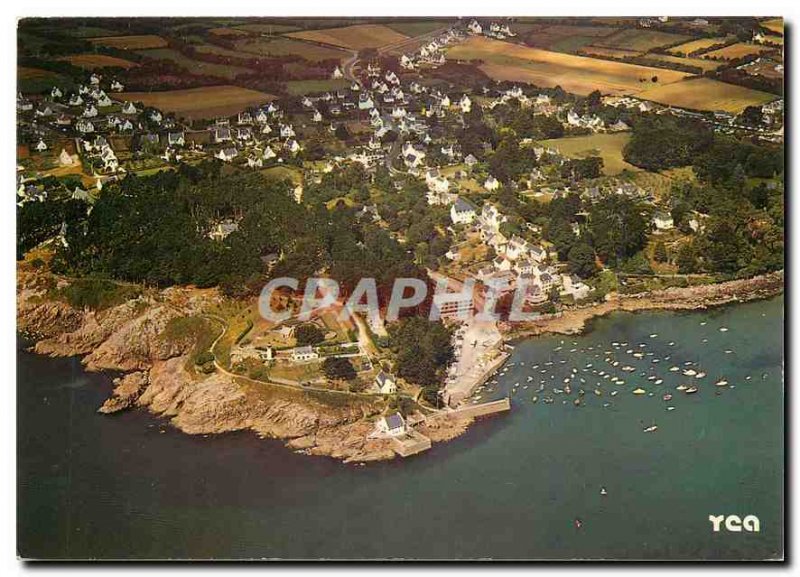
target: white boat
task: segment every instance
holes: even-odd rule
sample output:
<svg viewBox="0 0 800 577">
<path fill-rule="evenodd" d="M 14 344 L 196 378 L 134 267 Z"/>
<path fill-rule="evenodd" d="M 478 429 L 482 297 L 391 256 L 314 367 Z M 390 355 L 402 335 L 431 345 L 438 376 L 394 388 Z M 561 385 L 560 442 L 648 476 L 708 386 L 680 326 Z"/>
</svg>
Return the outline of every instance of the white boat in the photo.
<svg viewBox="0 0 800 577">
<path fill-rule="evenodd" d="M 654 424 L 644 429 L 643 432 L 647 433 L 654 432 L 658 429 L 657 425 Z"/>
<path fill-rule="evenodd" d="M 673 406 L 668 406 L 667 409 L 667 411 L 671 411 L 675 410 L 675 407 Z"/>
<path fill-rule="evenodd" d="M 723 378 L 723 379 L 718 380 L 715 384 L 716 386 L 720 386 L 720 387 L 728 385 L 728 381 Z"/>
<path fill-rule="evenodd" d="M 687 388 L 685 391 L 686 394 L 692 394 L 697 392 L 698 390 L 699 389 L 695 386 L 694 386 Z"/>
<path fill-rule="evenodd" d="M 695 370 L 691 369 L 686 369 L 688 370 L 684 370 L 683 373 L 686 376 L 694 376 L 698 373 Z"/>
<path fill-rule="evenodd" d="M 676 372 L 680 370 L 681 369 L 677 366 L 674 366 L 669 369 L 670 372 Z"/>
<path fill-rule="evenodd" d="M 604 486 L 603 488 L 602 486 L 600 493 L 600 494 L 604 496 L 607 495 L 607 491 Z"/>
<path fill-rule="evenodd" d="M 721 332 L 727 332 L 728 330 L 728 328 L 724 327 L 720 327 L 719 330 Z"/>
<path fill-rule="evenodd" d="M 656 338 L 658 335 L 655 333 L 649 335 L 650 338 Z"/>
<path fill-rule="evenodd" d="M 663 379 L 657 379 L 654 384 L 657 385 L 659 385 L 663 383 Z"/>
<path fill-rule="evenodd" d="M 706 373 L 701 371 L 702 372 L 697 373 L 695 376 L 696 379 L 701 379 L 705 377 L 706 375 Z"/>
<path fill-rule="evenodd" d="M 641 395 L 646 393 L 646 391 L 645 390 L 641 388 L 636 388 L 638 389 L 633 390 L 633 394 L 637 395 Z"/>
</svg>

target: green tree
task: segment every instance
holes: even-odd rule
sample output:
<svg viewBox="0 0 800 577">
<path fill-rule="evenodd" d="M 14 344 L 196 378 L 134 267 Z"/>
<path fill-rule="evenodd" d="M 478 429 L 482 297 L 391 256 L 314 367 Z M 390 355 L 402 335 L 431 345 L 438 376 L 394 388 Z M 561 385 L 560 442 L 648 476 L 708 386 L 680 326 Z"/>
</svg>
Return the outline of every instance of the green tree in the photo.
<svg viewBox="0 0 800 577">
<path fill-rule="evenodd" d="M 577 242 L 569 251 L 567 258 L 570 272 L 584 278 L 588 278 L 595 274 L 597 268 L 594 251 L 586 242 Z"/>
<path fill-rule="evenodd" d="M 314 323 L 304 323 L 295 328 L 294 336 L 298 346 L 315 345 L 324 341 L 324 334 Z"/>
<path fill-rule="evenodd" d="M 322 364 L 322 369 L 325 376 L 331 380 L 342 380 L 351 381 L 355 379 L 357 375 L 353 366 L 349 359 L 338 357 L 327 357 Z"/>
</svg>

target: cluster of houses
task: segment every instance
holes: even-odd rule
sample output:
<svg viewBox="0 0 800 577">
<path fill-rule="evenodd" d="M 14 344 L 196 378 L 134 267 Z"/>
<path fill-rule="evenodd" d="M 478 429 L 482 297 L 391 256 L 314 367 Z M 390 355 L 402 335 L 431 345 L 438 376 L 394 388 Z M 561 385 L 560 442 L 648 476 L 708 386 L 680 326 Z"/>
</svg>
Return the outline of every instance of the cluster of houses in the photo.
<svg viewBox="0 0 800 577">
<path fill-rule="evenodd" d="M 416 51 L 410 54 L 402 54 L 400 57 L 400 66 L 406 70 L 414 70 L 422 67 L 433 68 L 445 64 L 444 48 L 456 42 L 463 40 L 464 36 L 460 31 L 455 28 L 451 28 L 444 33 L 419 47 Z"/>
<path fill-rule="evenodd" d="M 478 20 L 474 19 L 470 21 L 467 27 L 468 32 L 473 35 L 482 35 L 502 40 L 508 37 L 513 37 L 517 35 L 510 28 L 508 24 L 501 24 L 493 21 L 488 25 L 482 25 Z"/>
</svg>

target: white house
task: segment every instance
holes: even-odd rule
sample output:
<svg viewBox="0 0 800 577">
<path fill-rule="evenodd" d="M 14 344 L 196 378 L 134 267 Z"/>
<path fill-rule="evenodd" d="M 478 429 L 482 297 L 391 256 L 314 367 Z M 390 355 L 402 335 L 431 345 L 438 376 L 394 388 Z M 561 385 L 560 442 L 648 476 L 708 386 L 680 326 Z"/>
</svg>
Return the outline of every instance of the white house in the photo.
<svg viewBox="0 0 800 577">
<path fill-rule="evenodd" d="M 236 148 L 232 147 L 227 147 L 229 148 L 224 148 L 219 151 L 215 156 L 217 158 L 226 162 L 230 162 L 231 161 L 238 156 L 238 152 Z"/>
<path fill-rule="evenodd" d="M 343 77 L 343 73 L 340 67 L 336 65 L 336 67 L 332 73 L 332 75 L 331 75 L 333 79 L 340 79 Z"/>
<path fill-rule="evenodd" d="M 319 354 L 314 350 L 312 346 L 308 345 L 308 346 L 297 347 L 292 350 L 292 360 L 296 362 L 302 362 L 319 359 Z"/>
<path fill-rule="evenodd" d="M 73 158 L 66 150 L 62 148 L 62 150 L 59 156 L 59 164 L 62 166 L 72 166 L 75 162 Z"/>
<path fill-rule="evenodd" d="M 484 181 L 484 187 L 489 191 L 494 191 L 498 189 L 500 185 L 499 181 L 491 175 Z"/>
<path fill-rule="evenodd" d="M 653 216 L 653 223 L 658 231 L 673 229 L 674 223 L 672 217 L 669 213 L 662 211 L 656 211 Z"/>
<path fill-rule="evenodd" d="M 136 108 L 132 102 L 127 102 L 123 105 L 122 109 L 122 113 L 125 114 L 132 115 L 137 113 L 137 109 Z"/>
<path fill-rule="evenodd" d="M 561 275 L 562 285 L 562 289 L 561 293 L 571 295 L 576 300 L 581 300 L 586 298 L 591 291 L 591 287 L 582 282 L 580 278 L 575 275 L 569 275 L 565 274 Z"/>
<path fill-rule="evenodd" d="M 462 112 L 466 114 L 470 112 L 472 103 L 469 97 L 465 93 L 459 101 L 459 106 Z"/>
<path fill-rule="evenodd" d="M 380 394 L 394 394 L 397 390 L 397 385 L 395 377 L 391 374 L 382 370 L 375 376 L 375 383 Z"/>
<path fill-rule="evenodd" d="M 40 152 L 47 150 L 47 146 L 45 142 L 44 142 L 41 138 L 35 146 L 35 149 Z"/>
<path fill-rule="evenodd" d="M 450 213 L 451 219 L 454 224 L 469 224 L 473 222 L 477 215 L 474 206 L 462 198 L 458 197 L 452 207 Z"/>
<path fill-rule="evenodd" d="M 110 86 L 111 91 L 120 92 L 124 90 L 124 85 L 117 80 L 113 80 Z"/>
<path fill-rule="evenodd" d="M 80 94 L 73 94 L 70 98 L 68 104 L 71 106 L 79 106 L 83 104 L 84 102 Z"/>
<path fill-rule="evenodd" d="M 385 417 L 381 416 L 376 423 L 376 430 L 380 435 L 394 437 L 404 436 L 406 432 L 406 425 L 402 416 L 398 413 L 393 414 Z"/>
</svg>

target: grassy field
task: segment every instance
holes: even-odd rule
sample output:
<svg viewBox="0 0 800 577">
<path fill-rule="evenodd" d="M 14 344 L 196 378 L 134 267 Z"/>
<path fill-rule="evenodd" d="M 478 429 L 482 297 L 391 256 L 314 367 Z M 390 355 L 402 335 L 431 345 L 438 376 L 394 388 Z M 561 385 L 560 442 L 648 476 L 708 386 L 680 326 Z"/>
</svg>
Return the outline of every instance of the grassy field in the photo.
<svg viewBox="0 0 800 577">
<path fill-rule="evenodd" d="M 216 28 L 207 29 L 209 33 L 217 36 L 247 36 L 249 32 L 237 28 L 227 27 L 220 27 Z"/>
<path fill-rule="evenodd" d="M 480 37 L 474 37 L 448 51 L 447 58 L 451 60 L 482 60 L 480 68 L 493 79 L 528 82 L 539 86 L 550 87 L 560 86 L 570 92 L 585 95 L 597 89 L 606 94 L 631 94 L 652 87 L 676 82 L 686 77 L 687 73 L 578 56 L 543 50 Z M 657 78 L 656 82 L 651 81 L 653 77 Z"/>
<path fill-rule="evenodd" d="M 760 25 L 764 28 L 770 31 L 783 35 L 784 29 L 783 18 L 776 18 L 760 22 Z"/>
<path fill-rule="evenodd" d="M 584 46 L 579 53 L 591 56 L 604 57 L 615 59 L 618 59 L 632 57 L 636 57 L 645 54 L 641 51 L 628 50 L 620 49 L 608 48 L 593 46 Z"/>
<path fill-rule="evenodd" d="M 263 169 L 259 173 L 271 179 L 280 180 L 289 180 L 294 184 L 300 184 L 302 181 L 302 175 L 299 169 L 291 167 L 281 166 L 274 166 L 274 167 Z"/>
<path fill-rule="evenodd" d="M 136 102 L 142 102 L 148 106 L 152 106 L 164 111 L 173 112 L 178 116 L 190 119 L 208 119 L 223 116 L 231 116 L 249 107 L 259 105 L 273 100 L 274 96 L 260 92 L 235 86 L 223 85 L 180 90 L 157 92 L 126 92 L 120 93 L 120 99 Z"/>
<path fill-rule="evenodd" d="M 89 70 L 107 67 L 117 67 L 127 69 L 137 66 L 137 63 L 123 59 L 101 54 L 80 54 L 63 57 L 62 59 L 73 65 Z"/>
<path fill-rule="evenodd" d="M 778 96 L 743 87 L 725 83 L 707 78 L 693 78 L 681 82 L 650 89 L 635 95 L 636 97 L 662 104 L 695 110 L 710 111 L 725 111 L 733 113 L 740 113 L 747 105 L 761 105 L 776 99 Z"/>
<path fill-rule="evenodd" d="M 64 86 L 66 78 L 63 76 L 51 71 L 36 68 L 24 67 L 17 67 L 17 75 L 18 91 L 25 93 L 36 93 L 48 90 L 54 85 Z"/>
<path fill-rule="evenodd" d="M 258 34 L 275 35 L 298 30 L 299 28 L 295 26 L 283 24 L 263 23 L 253 23 L 251 24 L 245 24 L 236 26 L 236 29 Z"/>
<path fill-rule="evenodd" d="M 342 79 L 327 79 L 323 80 L 304 80 L 290 81 L 286 82 L 287 91 L 293 95 L 300 95 L 337 90 L 346 88 L 350 85 L 349 81 Z"/>
<path fill-rule="evenodd" d="M 595 46 L 632 50 L 648 51 L 663 46 L 691 39 L 687 36 L 645 29 L 624 29 L 612 35 L 593 42 Z"/>
<path fill-rule="evenodd" d="M 161 48 L 167 46 L 167 41 L 159 36 L 155 35 L 132 35 L 128 36 L 117 36 L 92 38 L 91 42 L 101 45 L 114 48 L 129 50 L 138 50 L 154 48 Z"/>
<path fill-rule="evenodd" d="M 772 50 L 773 48 L 757 44 L 745 43 L 736 43 L 723 48 L 704 53 L 701 57 L 706 58 L 711 58 L 725 60 L 735 60 L 747 56 L 760 54 Z"/>
<path fill-rule="evenodd" d="M 715 70 L 722 65 L 722 63 L 700 58 L 692 58 L 668 55 L 652 53 L 646 55 L 646 59 L 657 61 L 676 64 L 680 64 L 690 66 L 701 68 L 703 72 Z"/>
<path fill-rule="evenodd" d="M 391 29 L 402 35 L 410 37 L 414 37 L 426 34 L 448 25 L 453 20 L 422 20 L 418 21 L 393 21 L 386 24 Z"/>
<path fill-rule="evenodd" d="M 407 40 L 406 36 L 386 26 L 371 24 L 363 24 L 336 28 L 290 33 L 286 35 L 298 39 L 322 43 L 353 50 L 361 50 L 367 48 L 378 48 Z"/>
<path fill-rule="evenodd" d="M 142 50 L 136 52 L 151 59 L 172 61 L 188 72 L 197 74 L 214 76 L 223 78 L 232 79 L 241 74 L 246 73 L 250 70 L 246 68 L 222 64 L 210 63 L 191 59 L 179 52 L 175 50 L 167 48 Z"/>
<path fill-rule="evenodd" d="M 729 41 L 729 39 L 725 37 L 715 37 L 711 38 L 703 38 L 690 41 L 668 49 L 667 51 L 673 54 L 687 56 L 696 52 L 702 52 L 713 46 L 721 44 Z"/>
<path fill-rule="evenodd" d="M 273 39 L 260 38 L 256 39 L 244 39 L 236 43 L 237 49 L 248 53 L 264 56 L 274 56 L 297 55 L 311 61 L 318 61 L 332 59 L 344 60 L 349 54 L 339 49 L 321 46 L 289 38 L 282 37 Z"/>
<path fill-rule="evenodd" d="M 624 170 L 637 171 L 642 170 L 626 162 L 622 156 L 622 150 L 631 137 L 629 133 L 616 133 L 614 134 L 595 134 L 583 136 L 546 140 L 541 142 L 542 145 L 558 150 L 562 154 L 570 158 L 583 158 L 593 156 L 599 156 L 603 158 L 604 164 L 604 175 L 616 175 Z"/>
</svg>

